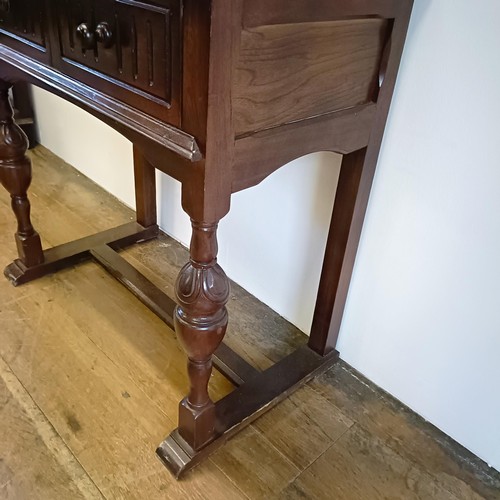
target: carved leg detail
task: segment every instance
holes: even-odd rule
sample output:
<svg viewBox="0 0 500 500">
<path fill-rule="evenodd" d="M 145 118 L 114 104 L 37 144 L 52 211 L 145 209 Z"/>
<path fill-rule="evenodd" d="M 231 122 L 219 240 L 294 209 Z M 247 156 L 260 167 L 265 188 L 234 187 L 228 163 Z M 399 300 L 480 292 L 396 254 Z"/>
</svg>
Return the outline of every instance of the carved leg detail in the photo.
<svg viewBox="0 0 500 500">
<path fill-rule="evenodd" d="M 230 292 L 228 279 L 221 267 L 217 263 L 217 223 L 207 224 L 192 221 L 193 234 L 191 244 L 191 261 L 181 270 L 176 285 L 176 293 L 178 304 L 174 314 L 175 329 L 181 344 L 188 356 L 188 372 L 190 383 L 190 393 L 179 405 L 179 433 L 194 450 L 198 450 L 215 438 L 215 407 L 208 394 L 208 385 L 212 369 L 212 355 L 223 340 L 226 331 L 228 319 L 226 307 Z"/>
<path fill-rule="evenodd" d="M 31 182 L 32 174 L 31 163 L 25 154 L 28 147 L 28 140 L 25 134 L 13 120 L 13 111 L 8 98 L 8 91 L 12 85 L 6 82 L 0 81 L 0 182 L 11 195 L 12 203 L 12 208 L 16 217 L 18 225 L 17 231 L 15 236 L 20 260 L 28 267 L 36 266 L 42 263 L 44 258 L 39 235 L 32 226 L 30 216 L 30 203 L 27 196 L 27 192 Z"/>
</svg>

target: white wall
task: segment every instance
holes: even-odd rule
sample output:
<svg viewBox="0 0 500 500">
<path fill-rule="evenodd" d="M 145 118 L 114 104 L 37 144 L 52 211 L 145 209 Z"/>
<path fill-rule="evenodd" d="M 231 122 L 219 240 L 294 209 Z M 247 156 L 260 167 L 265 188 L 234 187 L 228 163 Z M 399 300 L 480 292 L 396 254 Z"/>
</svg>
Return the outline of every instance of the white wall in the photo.
<svg viewBox="0 0 500 500">
<path fill-rule="evenodd" d="M 497 0 L 470 2 L 466 0 L 417 0 L 407 46 L 370 204 L 341 333 L 340 350 L 346 360 L 462 444 L 500 470 L 500 98 L 500 61 L 498 57 L 500 4 Z"/>
<path fill-rule="evenodd" d="M 130 206 L 135 206 L 133 172 L 132 144 L 112 129 L 106 126 L 89 114 L 69 103 L 55 96 L 35 87 L 33 90 L 34 102 L 41 143 L 100 185 Z"/>
<path fill-rule="evenodd" d="M 416 0 L 409 37 L 368 211 L 340 337 L 342 358 L 492 465 L 500 470 L 500 263 L 500 149 L 500 98 L 499 30 L 500 6 L 497 0 Z M 234 196 L 232 213 L 220 224 L 221 262 L 231 277 L 305 331 L 309 330 L 338 171 L 338 157 L 319 153 L 288 165 L 257 187 Z M 130 144 L 88 116 L 37 90 L 36 101 L 43 143 L 132 206 L 133 198 Z M 161 226 L 185 243 L 189 238 L 188 220 L 179 209 L 179 184 L 160 176 Z"/>
</svg>

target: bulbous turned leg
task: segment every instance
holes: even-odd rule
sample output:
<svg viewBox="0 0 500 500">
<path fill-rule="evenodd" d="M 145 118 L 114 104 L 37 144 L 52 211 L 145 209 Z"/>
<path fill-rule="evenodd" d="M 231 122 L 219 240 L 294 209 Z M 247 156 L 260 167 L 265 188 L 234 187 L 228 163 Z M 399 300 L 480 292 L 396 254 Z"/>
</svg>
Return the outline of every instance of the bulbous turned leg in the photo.
<svg viewBox="0 0 500 500">
<path fill-rule="evenodd" d="M 208 224 L 192 221 L 193 231 L 190 252 L 190 262 L 181 270 L 176 285 L 176 293 L 178 304 L 174 314 L 175 329 L 181 344 L 188 356 L 188 372 L 190 383 L 190 393 L 179 405 L 179 433 L 194 450 L 199 450 L 215 438 L 215 407 L 208 394 L 208 385 L 212 369 L 212 355 L 223 340 L 227 328 L 228 316 L 225 306 L 228 300 L 230 291 L 228 279 L 221 267 L 217 264 L 217 223 Z"/>
<path fill-rule="evenodd" d="M 31 163 L 26 154 L 28 146 L 28 139 L 19 126 L 14 122 L 13 111 L 8 98 L 8 92 L 12 85 L 0 79 L 0 182 L 11 195 L 12 207 L 17 220 L 18 226 L 15 237 L 20 259 L 26 267 L 35 266 L 42 263 L 44 258 L 39 235 L 33 228 L 30 217 L 30 204 L 26 194 L 31 183 L 32 175 Z"/>
</svg>

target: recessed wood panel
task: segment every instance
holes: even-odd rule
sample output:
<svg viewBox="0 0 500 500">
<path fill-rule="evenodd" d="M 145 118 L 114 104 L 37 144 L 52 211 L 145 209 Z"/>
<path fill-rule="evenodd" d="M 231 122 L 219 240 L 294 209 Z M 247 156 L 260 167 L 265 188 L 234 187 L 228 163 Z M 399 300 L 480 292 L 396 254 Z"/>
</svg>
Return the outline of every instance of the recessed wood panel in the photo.
<svg viewBox="0 0 500 500">
<path fill-rule="evenodd" d="M 35 0 L 0 0 L 0 43 L 4 44 L 39 60 L 48 61 L 46 30 L 46 20 L 45 3 Z"/>
<path fill-rule="evenodd" d="M 75 2 L 71 0 L 59 0 L 56 4 L 58 8 L 58 16 L 59 38 L 62 56 L 67 63 L 102 74 L 106 78 L 112 78 L 134 91 L 150 94 L 169 104 L 171 99 L 172 58 L 172 21 L 178 13 L 178 4 L 176 0 L 169 2 L 165 7 L 134 0 L 116 0 Z M 109 44 L 100 43 L 95 33 L 99 23 L 105 23 L 109 30 Z M 89 29 L 91 41 L 84 44 L 78 36 L 78 27 L 84 25 Z"/>
<path fill-rule="evenodd" d="M 378 83 L 379 66 L 388 24 L 386 20 L 372 18 L 329 22 L 276 25 L 245 29 L 242 33 L 240 57 L 236 67 L 233 96 L 235 132 L 239 135 L 272 127 L 370 102 Z"/>
<path fill-rule="evenodd" d="M 44 19 L 45 15 L 43 2 L 28 0 L 0 0 L 0 30 L 6 33 L 30 43 L 42 47 L 46 46 L 44 27 Z"/>
</svg>

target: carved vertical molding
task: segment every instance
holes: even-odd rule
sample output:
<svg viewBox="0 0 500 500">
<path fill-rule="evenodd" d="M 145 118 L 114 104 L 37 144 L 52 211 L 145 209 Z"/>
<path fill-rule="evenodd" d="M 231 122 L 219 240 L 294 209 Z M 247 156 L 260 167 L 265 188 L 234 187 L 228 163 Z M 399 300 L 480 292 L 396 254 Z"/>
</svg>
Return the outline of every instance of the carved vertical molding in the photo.
<svg viewBox="0 0 500 500">
<path fill-rule="evenodd" d="M 193 234 L 192 234 L 190 262 L 181 270 L 176 285 L 176 293 L 178 305 L 175 311 L 175 328 L 180 342 L 188 357 L 188 372 L 190 383 L 189 395 L 180 403 L 179 414 L 179 433 L 196 451 L 215 438 L 215 407 L 208 394 L 208 384 L 212 369 L 212 355 L 223 340 L 227 328 L 228 318 L 226 307 L 230 292 L 229 281 L 223 270 L 217 263 L 217 224 L 206 224 L 192 221 Z"/>
<path fill-rule="evenodd" d="M 9 99 L 9 90 L 12 86 L 11 84 L 0 80 L 0 182 L 11 195 L 12 207 L 17 220 L 18 226 L 15 237 L 20 259 L 28 268 L 42 263 L 44 259 L 39 234 L 34 230 L 30 216 L 30 203 L 28 199 L 27 192 L 31 183 L 32 175 L 31 163 L 26 154 L 28 146 L 28 139 L 19 126 L 14 122 L 12 109 Z"/>
</svg>

